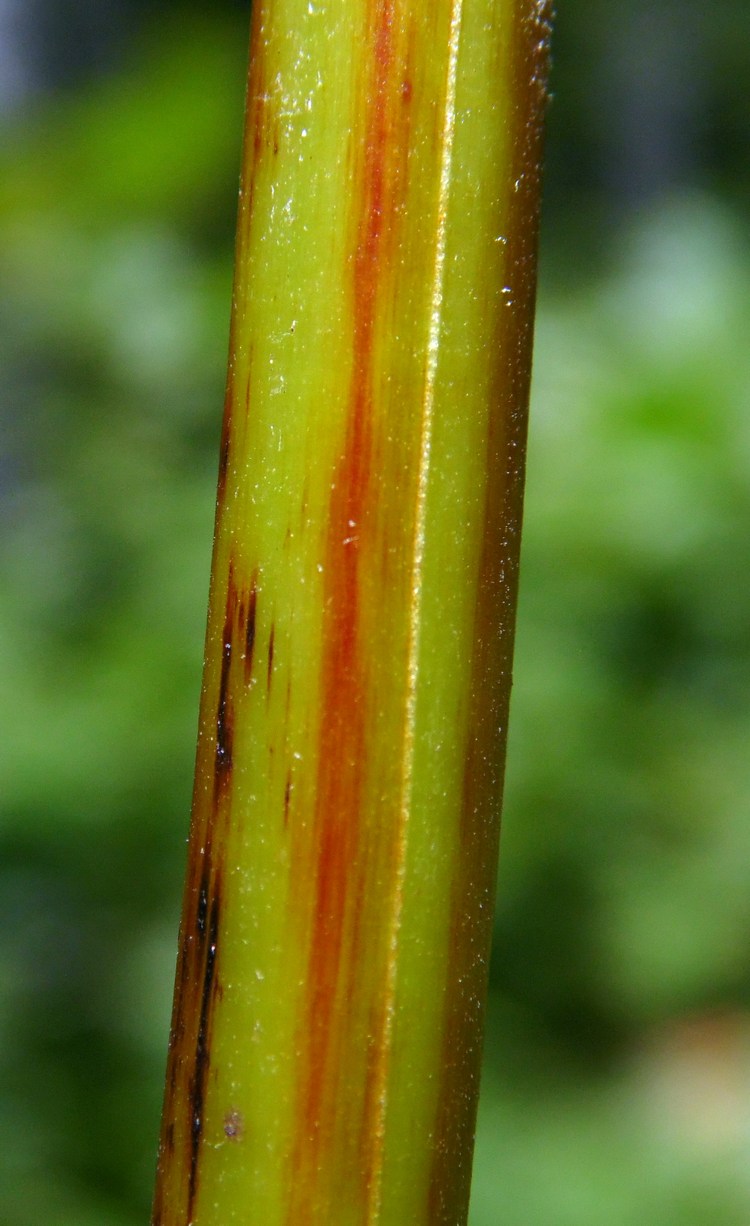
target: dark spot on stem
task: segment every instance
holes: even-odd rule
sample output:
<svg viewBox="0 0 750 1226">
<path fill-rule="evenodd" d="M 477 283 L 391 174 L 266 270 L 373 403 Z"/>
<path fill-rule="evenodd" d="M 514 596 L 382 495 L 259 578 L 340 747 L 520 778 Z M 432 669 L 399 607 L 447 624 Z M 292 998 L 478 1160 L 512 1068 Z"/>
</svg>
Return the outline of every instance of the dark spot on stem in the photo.
<svg viewBox="0 0 750 1226">
<path fill-rule="evenodd" d="M 224 1132 L 227 1138 L 234 1141 L 240 1141 L 244 1135 L 244 1117 L 240 1111 L 233 1109 L 226 1114 L 224 1121 Z"/>
</svg>

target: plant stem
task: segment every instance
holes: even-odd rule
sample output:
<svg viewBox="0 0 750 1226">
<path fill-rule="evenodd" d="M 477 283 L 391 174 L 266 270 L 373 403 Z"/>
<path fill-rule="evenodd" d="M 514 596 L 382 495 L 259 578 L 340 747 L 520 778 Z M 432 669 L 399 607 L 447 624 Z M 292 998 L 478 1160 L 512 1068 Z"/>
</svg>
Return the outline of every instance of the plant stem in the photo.
<svg viewBox="0 0 750 1226">
<path fill-rule="evenodd" d="M 512 653 L 534 293 L 540 138 L 549 27 L 548 5 L 527 0 L 255 0 L 229 363 L 192 824 L 153 1226 L 224 1226 L 252 1221 L 268 1226 L 425 1226 L 466 1220 L 477 1096 Z"/>
</svg>

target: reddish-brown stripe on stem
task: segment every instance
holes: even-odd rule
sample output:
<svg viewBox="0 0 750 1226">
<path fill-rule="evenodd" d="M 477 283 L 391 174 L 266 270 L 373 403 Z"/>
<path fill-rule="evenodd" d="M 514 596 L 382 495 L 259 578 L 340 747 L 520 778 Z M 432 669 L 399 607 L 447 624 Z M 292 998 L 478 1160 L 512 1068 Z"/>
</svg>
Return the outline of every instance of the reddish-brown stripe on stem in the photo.
<svg viewBox="0 0 750 1226">
<path fill-rule="evenodd" d="M 306 997 L 302 1025 L 305 1043 L 299 1098 L 299 1116 L 288 1223 L 299 1223 L 328 1194 L 316 1185 L 322 1157 L 342 1130 L 342 1092 L 349 1009 L 358 1007 L 357 984 L 368 958 L 361 945 L 367 926 L 363 922 L 368 866 L 362 821 L 367 755 L 366 700 L 371 688 L 371 669 L 363 630 L 362 577 L 378 565 L 375 506 L 378 491 L 377 438 L 386 423 L 374 419 L 375 376 L 374 349 L 384 282 L 388 280 L 397 227 L 396 209 L 408 132 L 408 110 L 401 101 L 402 67 L 396 53 L 397 24 L 402 16 L 394 0 L 376 0 L 368 13 L 369 74 L 359 86 L 365 133 L 356 174 L 352 296 L 352 368 L 343 451 L 335 471 L 329 507 L 323 572 L 325 577 L 319 760 L 313 831 L 313 893 Z M 364 1119 L 347 1120 L 349 1150 L 367 1125 Z M 366 1077 L 367 1053 L 356 1052 L 354 1058 L 363 1062 Z"/>
<path fill-rule="evenodd" d="M 388 0 L 381 6 L 373 44 L 374 82 L 362 188 L 363 206 L 354 265 L 353 369 L 345 450 L 337 470 L 329 510 L 325 571 L 327 582 L 325 608 L 329 610 L 325 632 L 320 765 L 316 822 L 319 835 L 314 923 L 308 979 L 312 990 L 309 1011 L 313 1037 L 304 1114 L 308 1126 L 317 1124 L 328 1061 L 326 1049 L 333 1030 L 330 1012 L 334 1005 L 344 919 L 343 910 L 351 885 L 348 875 L 359 862 L 355 857 L 364 741 L 365 662 L 360 653 L 360 604 L 359 573 L 367 528 L 372 434 L 372 341 L 378 280 L 385 270 L 377 265 L 383 219 L 386 146 L 386 88 L 390 56 L 392 5 Z"/>
<path fill-rule="evenodd" d="M 247 240 L 253 209 L 256 182 L 266 163 L 278 150 L 279 115 L 276 96 L 269 88 L 266 58 L 267 50 L 266 26 L 269 19 L 266 0 L 253 0 L 250 38 L 249 68 L 242 161 L 243 173 L 241 186 L 236 258 L 236 279 L 244 276 L 244 266 L 240 258 L 244 245 Z"/>
<path fill-rule="evenodd" d="M 237 383 L 238 338 L 244 307 L 240 290 L 245 277 L 245 253 L 249 241 L 257 181 L 273 160 L 272 153 L 278 151 L 279 116 L 277 98 L 267 87 L 266 40 L 264 36 L 264 25 L 267 20 L 264 0 L 255 0 L 251 25 L 249 69 L 247 89 L 242 162 L 243 171 L 240 189 L 235 257 L 234 303 L 230 323 L 228 370 L 220 450 L 218 492 L 218 517 L 223 511 L 231 447 L 235 444 L 232 428 L 235 408 L 239 405 L 240 394 Z M 248 369 L 244 391 L 245 417 L 249 411 L 251 388 L 251 375 Z"/>
</svg>

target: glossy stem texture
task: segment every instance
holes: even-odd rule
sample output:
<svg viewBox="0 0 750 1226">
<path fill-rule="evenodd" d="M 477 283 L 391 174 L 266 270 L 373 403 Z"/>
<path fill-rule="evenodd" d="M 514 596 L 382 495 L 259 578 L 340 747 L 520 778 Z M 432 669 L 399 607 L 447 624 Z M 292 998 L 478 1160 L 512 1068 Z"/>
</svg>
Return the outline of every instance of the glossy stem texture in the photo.
<svg viewBox="0 0 750 1226">
<path fill-rule="evenodd" d="M 194 800 L 153 1226 L 456 1226 L 467 1219 L 511 671 L 534 298 L 541 123 L 545 102 L 549 9 L 532 0 L 255 0 L 229 361 Z"/>
</svg>

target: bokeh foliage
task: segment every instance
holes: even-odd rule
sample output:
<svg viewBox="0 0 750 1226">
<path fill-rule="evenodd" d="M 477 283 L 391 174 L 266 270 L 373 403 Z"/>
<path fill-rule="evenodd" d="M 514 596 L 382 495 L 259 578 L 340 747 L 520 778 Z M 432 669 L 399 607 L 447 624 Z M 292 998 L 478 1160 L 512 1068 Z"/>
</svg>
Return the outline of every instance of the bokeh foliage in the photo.
<svg viewBox="0 0 750 1226">
<path fill-rule="evenodd" d="M 679 120 L 694 109 L 673 84 L 661 92 L 678 116 L 662 178 L 624 119 L 585 100 L 606 68 L 620 63 L 646 8 L 631 0 L 632 25 L 585 0 L 560 20 L 530 448 L 522 586 L 487 1058 L 472 1226 L 741 1226 L 750 1210 L 747 1146 L 750 1123 L 750 573 L 746 528 L 750 517 L 750 250 L 738 219 L 747 201 L 747 172 L 732 168 L 750 114 L 735 75 L 748 16 L 729 0 L 719 7 L 695 80 L 710 104 L 700 125 Z M 145 23 L 108 73 L 82 75 L 23 110 L 0 153 L 0 326 L 4 354 L 0 646 L 2 776 L 0 862 L 4 933 L 0 956 L 0 1220 L 14 1226 L 134 1226 L 149 1214 L 192 771 L 226 347 L 247 14 L 239 5 L 218 6 L 210 21 L 177 4 L 156 28 Z"/>
</svg>

